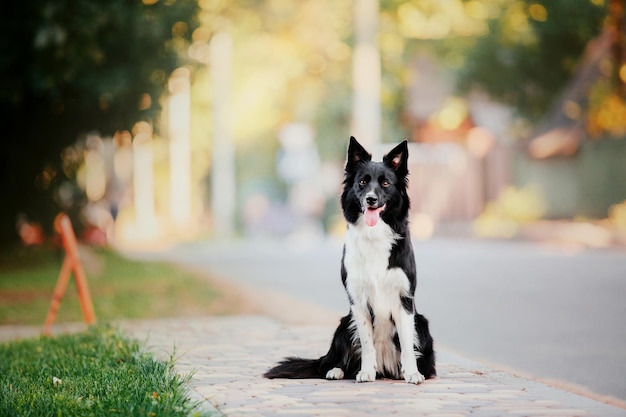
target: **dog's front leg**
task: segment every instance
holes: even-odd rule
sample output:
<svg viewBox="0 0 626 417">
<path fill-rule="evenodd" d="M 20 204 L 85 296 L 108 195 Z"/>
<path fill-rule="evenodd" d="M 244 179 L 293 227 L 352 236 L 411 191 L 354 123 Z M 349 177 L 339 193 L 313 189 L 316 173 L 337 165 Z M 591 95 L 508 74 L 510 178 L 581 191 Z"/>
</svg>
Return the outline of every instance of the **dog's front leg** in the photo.
<svg viewBox="0 0 626 417">
<path fill-rule="evenodd" d="M 396 322 L 401 352 L 401 365 L 404 378 L 407 383 L 419 384 L 424 382 L 425 378 L 419 371 L 417 365 L 417 361 L 415 349 L 415 345 L 419 346 L 419 339 L 415 332 L 414 316 L 403 309 L 397 314 Z"/>
<path fill-rule="evenodd" d="M 368 310 L 353 304 L 352 308 L 353 318 L 355 321 L 361 346 L 361 368 L 356 377 L 356 382 L 371 382 L 375 380 L 376 376 L 376 352 L 373 339 L 373 325 L 371 316 Z"/>
</svg>

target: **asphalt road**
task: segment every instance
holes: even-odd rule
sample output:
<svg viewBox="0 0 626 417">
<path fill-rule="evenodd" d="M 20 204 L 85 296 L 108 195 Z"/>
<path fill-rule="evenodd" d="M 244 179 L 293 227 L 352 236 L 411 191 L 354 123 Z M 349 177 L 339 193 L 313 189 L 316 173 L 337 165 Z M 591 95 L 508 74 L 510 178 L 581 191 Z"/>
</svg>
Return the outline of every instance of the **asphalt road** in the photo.
<svg viewBox="0 0 626 417">
<path fill-rule="evenodd" d="M 418 272 L 417 307 L 429 319 L 435 341 L 471 358 L 503 366 L 530 376 L 563 381 L 585 387 L 596 393 L 626 399 L 626 251 L 571 250 L 522 242 L 490 242 L 470 240 L 435 239 L 415 244 Z M 328 241 L 300 243 L 259 241 L 232 243 L 198 243 L 182 245 L 157 255 L 162 258 L 200 268 L 220 277 L 239 283 L 280 291 L 294 297 L 335 310 L 340 314 L 348 311 L 348 303 L 339 276 L 341 242 Z"/>
</svg>

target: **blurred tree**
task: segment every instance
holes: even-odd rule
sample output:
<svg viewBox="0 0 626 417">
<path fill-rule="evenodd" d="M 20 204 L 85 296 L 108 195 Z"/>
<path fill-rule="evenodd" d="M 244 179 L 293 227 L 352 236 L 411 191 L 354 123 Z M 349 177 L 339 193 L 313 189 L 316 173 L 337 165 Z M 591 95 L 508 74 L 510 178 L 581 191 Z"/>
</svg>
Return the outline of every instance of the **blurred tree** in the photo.
<svg viewBox="0 0 626 417">
<path fill-rule="evenodd" d="M 477 88 L 487 92 L 496 99 L 510 105 L 533 123 L 545 116 L 547 110 L 575 71 L 578 62 L 587 43 L 601 32 L 607 13 L 607 8 L 604 0 L 579 0 L 573 4 L 571 0 L 522 0 L 507 2 L 496 0 L 472 0 L 464 2 L 466 11 L 471 16 L 483 19 L 486 25 L 484 34 L 469 40 L 451 37 L 446 40 L 446 49 L 457 50 L 456 41 L 465 49 L 457 63 L 460 89 L 465 92 Z"/>
<path fill-rule="evenodd" d="M 520 116 L 535 124 L 542 120 L 575 74 L 588 43 L 604 31 L 610 30 L 614 39 L 612 63 L 602 63 L 602 70 L 612 74 L 586 93 L 592 96 L 591 114 L 613 112 L 616 106 L 622 111 L 626 108 L 626 103 L 614 98 L 623 88 L 626 70 L 622 70 L 625 52 L 624 41 L 624 0 L 578 0 L 575 5 L 569 0 L 519 0 L 513 1 L 491 0 L 381 0 L 382 20 L 381 38 L 385 77 L 395 77 L 403 86 L 410 82 L 402 68 L 408 68 L 413 58 L 427 51 L 427 56 L 437 56 L 450 80 L 456 80 L 459 93 L 466 94 L 475 90 L 486 92 L 494 99 L 513 107 Z"/>
<path fill-rule="evenodd" d="M 109 135 L 117 131 L 128 130 L 139 120 L 154 122 L 160 108 L 159 101 L 171 71 L 181 64 L 180 58 L 186 53 L 189 39 L 196 25 L 197 2 L 193 0 L 113 0 L 102 2 L 87 0 L 25 0 L 2 2 L 0 6 L 0 106 L 2 137 L 0 148 L 0 244 L 14 241 L 17 237 L 15 230 L 16 218 L 20 213 L 50 229 L 53 217 L 59 209 L 55 199 L 56 188 L 65 178 L 61 162 L 61 151 L 91 130 Z"/>
<path fill-rule="evenodd" d="M 601 75 L 595 80 L 590 90 L 586 118 L 586 126 L 588 134 L 593 138 L 609 137 L 626 138 L 626 19 L 625 12 L 626 2 L 622 0 L 609 0 L 608 11 L 604 29 L 604 37 L 609 40 L 609 51 L 604 54 L 597 66 Z"/>
</svg>

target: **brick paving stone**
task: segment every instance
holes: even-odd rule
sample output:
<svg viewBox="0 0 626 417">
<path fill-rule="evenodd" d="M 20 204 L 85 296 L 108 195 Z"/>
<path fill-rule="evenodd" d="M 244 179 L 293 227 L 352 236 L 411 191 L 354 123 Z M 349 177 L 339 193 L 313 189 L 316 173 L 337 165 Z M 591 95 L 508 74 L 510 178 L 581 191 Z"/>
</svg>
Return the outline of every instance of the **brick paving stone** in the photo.
<svg viewBox="0 0 626 417">
<path fill-rule="evenodd" d="M 158 336 L 150 339 L 154 349 L 165 349 L 176 340 L 177 350 L 182 356 L 188 355 L 194 359 L 180 362 L 176 365 L 182 372 L 198 369 L 191 382 L 195 390 L 217 408 L 230 416 L 273 415 L 342 416 L 402 415 L 443 417 L 450 416 L 531 416 L 535 415 L 556 416 L 626 416 L 626 411 L 496 370 L 443 351 L 439 356 L 439 377 L 416 387 L 400 381 L 382 380 L 366 384 L 357 384 L 352 381 L 297 380 L 266 380 L 259 376 L 284 356 L 318 357 L 325 353 L 334 329 L 322 326 L 288 326 L 263 317 L 233 317 L 129 323 L 125 327 L 135 334 L 141 335 L 150 330 L 150 334 Z"/>
<path fill-rule="evenodd" d="M 626 416 L 626 411 L 568 393 L 559 393 L 556 400 L 550 396 L 557 393 L 555 389 L 465 360 L 459 360 L 453 355 L 440 355 L 439 377 L 420 386 L 409 385 L 397 381 L 383 380 L 365 384 L 357 384 L 352 381 L 294 380 L 267 380 L 260 378 L 261 374 L 285 355 L 299 355 L 305 357 L 318 357 L 325 352 L 334 329 L 321 326 L 288 326 L 265 318 L 253 317 L 203 319 L 186 328 L 186 338 L 198 340 L 197 332 L 212 336 L 202 338 L 204 344 L 194 346 L 193 353 L 204 371 L 195 375 L 191 383 L 197 386 L 222 384 L 230 387 L 217 399 L 215 394 L 219 391 L 198 391 L 228 415 L 248 415 L 255 406 L 257 415 L 349 415 L 354 416 L 387 415 L 460 416 L 520 416 L 529 415 L 564 416 L 570 414 L 574 416 Z M 184 337 L 177 337 L 178 343 L 184 343 Z M 587 403 L 587 411 L 579 406 Z M 177 327 L 175 321 L 168 324 Z"/>
</svg>

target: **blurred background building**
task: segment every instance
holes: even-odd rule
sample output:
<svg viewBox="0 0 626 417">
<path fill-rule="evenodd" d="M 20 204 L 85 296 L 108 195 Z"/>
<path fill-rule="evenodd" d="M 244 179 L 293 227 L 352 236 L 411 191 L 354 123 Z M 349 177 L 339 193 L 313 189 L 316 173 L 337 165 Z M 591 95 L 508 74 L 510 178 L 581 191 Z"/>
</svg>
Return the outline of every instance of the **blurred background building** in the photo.
<svg viewBox="0 0 626 417">
<path fill-rule="evenodd" d="M 401 139 L 410 139 L 412 221 L 415 237 L 426 238 L 438 233 L 476 233 L 483 236 L 514 237 L 522 226 L 544 220 L 584 221 L 612 231 L 624 230 L 626 221 L 626 59 L 623 0 L 580 0 L 574 8 L 569 1 L 525 0 L 413 0 L 382 2 L 371 0 L 235 1 L 201 0 L 114 2 L 98 5 L 80 0 L 70 12 L 53 0 L 2 5 L 3 36 L 16 44 L 4 56 L 1 102 L 6 139 L 0 155 L 0 186 L 8 201 L 0 210 L 2 242 L 41 242 L 58 210 L 68 211 L 90 241 L 134 244 L 205 237 L 318 237 L 344 230 L 338 201 L 345 147 L 353 134 L 379 157 Z"/>
</svg>

